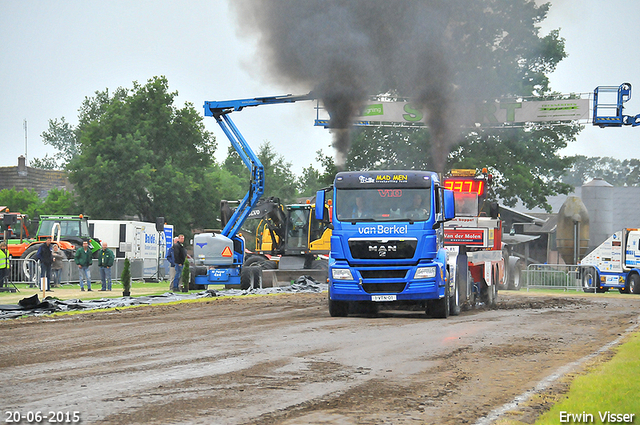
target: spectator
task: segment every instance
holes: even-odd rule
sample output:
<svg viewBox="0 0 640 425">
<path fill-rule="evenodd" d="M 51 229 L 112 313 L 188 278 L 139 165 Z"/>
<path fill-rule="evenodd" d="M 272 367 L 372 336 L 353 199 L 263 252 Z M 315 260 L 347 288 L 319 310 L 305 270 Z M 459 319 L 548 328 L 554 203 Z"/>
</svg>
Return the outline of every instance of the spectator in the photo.
<svg viewBox="0 0 640 425">
<path fill-rule="evenodd" d="M 91 284 L 90 267 L 92 263 L 92 253 L 88 246 L 88 241 L 83 241 L 82 248 L 76 250 L 74 261 L 78 265 L 79 271 L 79 279 L 81 291 L 84 291 L 83 281 L 86 281 L 88 291 L 91 291 Z"/>
<path fill-rule="evenodd" d="M 46 291 L 52 291 L 50 286 L 51 276 L 51 269 L 53 262 L 53 257 L 51 244 L 52 242 L 52 237 L 47 237 L 45 243 L 40 244 L 36 255 L 36 259 L 40 261 L 40 278 L 46 278 Z"/>
<path fill-rule="evenodd" d="M 53 244 L 53 250 L 52 254 L 53 258 L 52 268 L 53 284 L 54 287 L 61 287 L 61 276 L 64 263 L 65 256 L 63 252 L 62 252 L 57 244 Z"/>
<path fill-rule="evenodd" d="M 170 288 L 168 289 L 172 290 L 173 288 L 173 280 L 175 276 L 175 267 L 174 254 L 173 245 L 178 242 L 178 237 L 174 237 L 176 238 L 173 238 L 173 243 L 171 247 L 167 250 L 167 255 L 166 257 L 170 265 L 169 272 L 169 276 Z"/>
<path fill-rule="evenodd" d="M 9 256 L 7 250 L 7 245 L 5 241 L 0 244 L 0 287 L 4 287 L 5 281 L 8 277 L 8 273 L 10 265 L 9 262 Z"/>
<path fill-rule="evenodd" d="M 114 253 L 107 246 L 107 242 L 102 242 L 102 248 L 98 254 L 98 264 L 100 271 L 101 283 L 102 285 L 100 291 L 111 291 L 112 289 L 111 267 L 113 266 L 115 259 Z"/>
<path fill-rule="evenodd" d="M 186 250 L 183 246 L 184 239 L 184 235 L 182 234 L 178 236 L 178 241 L 174 243 L 173 248 L 173 258 L 175 265 L 175 275 L 173 281 L 172 290 L 176 292 L 179 291 L 180 285 L 180 279 L 185 262 L 187 258 Z"/>
</svg>

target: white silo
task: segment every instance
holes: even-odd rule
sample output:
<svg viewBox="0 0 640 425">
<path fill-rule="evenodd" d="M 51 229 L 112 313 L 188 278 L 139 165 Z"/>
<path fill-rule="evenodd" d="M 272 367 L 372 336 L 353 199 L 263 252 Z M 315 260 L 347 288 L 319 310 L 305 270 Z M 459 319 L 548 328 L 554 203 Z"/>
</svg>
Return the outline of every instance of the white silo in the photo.
<svg viewBox="0 0 640 425">
<path fill-rule="evenodd" d="M 589 252 L 606 240 L 614 232 L 613 225 L 613 186 L 601 178 L 596 178 L 582 186 L 581 197 L 584 204 L 589 214 L 590 220 L 589 247 Z"/>
</svg>

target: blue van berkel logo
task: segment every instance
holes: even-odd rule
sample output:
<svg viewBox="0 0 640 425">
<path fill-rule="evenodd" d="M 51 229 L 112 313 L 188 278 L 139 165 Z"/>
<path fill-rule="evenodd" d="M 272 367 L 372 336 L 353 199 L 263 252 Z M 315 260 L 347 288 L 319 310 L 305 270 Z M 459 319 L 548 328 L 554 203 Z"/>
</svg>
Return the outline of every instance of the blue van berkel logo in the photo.
<svg viewBox="0 0 640 425">
<path fill-rule="evenodd" d="M 378 224 L 380 225 L 367 226 L 363 226 L 358 228 L 358 233 L 361 235 L 404 235 L 408 234 L 408 225 L 386 225 Z"/>
</svg>

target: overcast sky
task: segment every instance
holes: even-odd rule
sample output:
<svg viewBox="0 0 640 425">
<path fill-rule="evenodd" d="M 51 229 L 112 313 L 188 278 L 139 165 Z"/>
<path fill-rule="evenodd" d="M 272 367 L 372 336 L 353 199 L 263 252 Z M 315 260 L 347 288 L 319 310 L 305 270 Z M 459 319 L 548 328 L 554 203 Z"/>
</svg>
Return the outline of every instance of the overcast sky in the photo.
<svg viewBox="0 0 640 425">
<path fill-rule="evenodd" d="M 178 106 L 190 101 L 200 113 L 204 101 L 306 93 L 311 87 L 284 87 L 271 84 L 263 78 L 255 64 L 259 54 L 252 41 L 238 35 L 226 0 L 154 1 L 120 1 L 68 0 L 62 1 L 0 0 L 0 166 L 16 166 L 18 156 L 26 152 L 28 159 L 54 154 L 54 149 L 43 144 L 40 136 L 48 127 L 49 119 L 64 117 L 73 124 L 77 124 L 77 112 L 84 98 L 106 88 L 131 87 L 134 80 L 143 83 L 153 76 L 167 76 L 171 91 L 179 91 Z M 637 2 L 630 0 L 612 0 L 605 2 L 594 0 L 570 1 L 553 1 L 549 17 L 543 24 L 543 34 L 559 27 L 569 55 L 551 76 L 552 88 L 562 93 L 591 92 L 598 85 L 618 85 L 627 81 L 640 90 L 640 57 L 635 51 L 640 37 L 640 28 L 637 24 Z M 333 154 L 329 131 L 313 125 L 315 114 L 313 102 L 299 102 L 292 105 L 273 105 L 247 109 L 231 116 L 254 150 L 266 139 L 291 163 L 296 174 L 314 162 L 316 151 L 322 149 L 325 154 Z M 612 156 L 619 159 L 640 157 L 640 127 L 600 129 L 589 124 L 564 153 L 591 156 Z M 205 126 L 216 135 L 220 160 L 226 154 L 228 142 L 212 118 L 205 118 Z M 630 115 L 640 114 L 640 91 L 627 103 L 625 113 Z M 27 142 L 26 147 L 23 121 L 27 120 Z"/>
</svg>

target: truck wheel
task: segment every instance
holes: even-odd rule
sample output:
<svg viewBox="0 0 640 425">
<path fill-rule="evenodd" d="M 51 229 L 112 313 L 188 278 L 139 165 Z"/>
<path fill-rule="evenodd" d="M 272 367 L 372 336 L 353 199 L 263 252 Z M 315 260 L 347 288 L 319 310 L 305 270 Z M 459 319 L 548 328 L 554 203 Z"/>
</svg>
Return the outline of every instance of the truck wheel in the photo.
<svg viewBox="0 0 640 425">
<path fill-rule="evenodd" d="M 277 269 L 277 264 L 275 261 L 269 260 L 263 260 L 265 261 L 261 261 L 253 263 L 254 265 L 259 267 L 263 270 L 273 270 Z"/>
<path fill-rule="evenodd" d="M 483 280 L 480 295 L 481 300 L 484 302 L 487 307 L 491 308 L 495 308 L 497 304 L 497 299 L 496 301 L 497 293 L 497 289 L 496 285 L 488 285 Z"/>
<path fill-rule="evenodd" d="M 324 259 L 315 259 L 311 264 L 311 269 L 321 270 L 325 270 L 328 271 L 328 260 Z"/>
<path fill-rule="evenodd" d="M 261 267 L 252 267 L 253 271 L 253 289 L 260 289 L 262 288 L 263 270 Z"/>
<path fill-rule="evenodd" d="M 508 283 L 507 288 L 513 290 L 520 290 L 522 286 L 522 282 L 521 277 L 524 270 L 524 265 L 521 259 L 514 257 L 510 257 L 508 263 Z"/>
<path fill-rule="evenodd" d="M 450 311 L 450 300 L 449 287 L 447 284 L 445 287 L 445 293 L 443 298 L 435 300 L 429 300 L 427 303 L 427 309 L 426 313 L 433 317 L 438 318 L 448 318 Z"/>
<path fill-rule="evenodd" d="M 632 274 L 629 278 L 628 289 L 629 287 L 629 292 L 635 294 L 640 294 L 640 275 L 636 274 Z"/>
<path fill-rule="evenodd" d="M 597 275 L 594 275 L 594 272 L 590 269 L 588 269 L 583 272 L 582 277 L 582 287 L 584 292 L 588 293 L 592 293 L 596 292 L 596 279 Z"/>
<path fill-rule="evenodd" d="M 473 280 L 472 272 L 468 271 L 467 276 L 467 294 L 468 304 L 469 308 L 475 308 L 475 307 L 477 303 L 477 295 L 476 286 Z"/>
<path fill-rule="evenodd" d="M 329 312 L 331 317 L 346 317 L 348 314 L 349 306 L 347 302 L 341 301 L 331 300 L 330 297 L 328 301 L 329 307 Z"/>
<path fill-rule="evenodd" d="M 630 292 L 630 279 L 627 279 L 627 281 L 624 287 L 620 288 L 618 288 L 620 294 L 629 294 Z"/>
<path fill-rule="evenodd" d="M 254 287 L 255 283 L 256 275 L 255 269 L 262 270 L 258 267 L 243 267 L 241 272 L 240 279 L 240 289 L 247 290 Z"/>
<path fill-rule="evenodd" d="M 453 316 L 457 316 L 460 314 L 461 310 L 461 304 L 460 300 L 461 296 L 459 288 L 459 283 L 456 281 L 452 296 L 450 298 L 450 315 Z"/>
<path fill-rule="evenodd" d="M 195 277 L 205 275 L 207 274 L 207 267 L 201 266 L 191 266 L 190 269 L 190 277 L 189 290 L 206 290 L 208 285 L 195 285 Z"/>
<path fill-rule="evenodd" d="M 243 263 L 243 267 L 248 267 L 264 261 L 268 261 L 269 260 L 266 256 L 259 254 L 252 254 L 246 257 Z"/>
<path fill-rule="evenodd" d="M 21 272 L 25 282 L 32 282 L 38 285 L 37 276 L 37 264 L 33 261 L 22 261 Z M 35 260 L 35 257 L 40 246 L 39 242 L 38 244 L 34 244 L 26 249 L 23 253 L 20 258 L 23 260 Z"/>
</svg>

